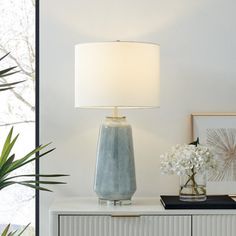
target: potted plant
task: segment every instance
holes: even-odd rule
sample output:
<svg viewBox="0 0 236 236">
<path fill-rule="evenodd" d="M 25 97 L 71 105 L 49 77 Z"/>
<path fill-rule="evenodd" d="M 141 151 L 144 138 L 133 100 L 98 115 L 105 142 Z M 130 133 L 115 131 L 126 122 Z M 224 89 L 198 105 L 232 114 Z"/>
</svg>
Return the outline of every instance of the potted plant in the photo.
<svg viewBox="0 0 236 236">
<path fill-rule="evenodd" d="M 30 174 L 14 175 L 14 171 L 40 158 L 53 151 L 55 148 L 44 151 L 49 144 L 39 146 L 34 149 L 22 157 L 16 159 L 16 155 L 12 151 L 14 146 L 17 141 L 19 134 L 13 137 L 13 126 L 8 134 L 3 146 L 2 151 L 0 151 L 0 193 L 1 195 L 1 190 L 10 186 L 16 184 L 22 185 L 27 187 L 42 191 L 52 191 L 49 189 L 40 185 L 57 184 L 65 184 L 65 182 L 52 181 L 46 180 L 41 180 L 40 177 L 47 178 L 67 176 L 62 174 L 36 174 L 34 173 Z M 7 236 L 22 235 L 25 231 L 29 224 L 25 228 L 19 232 L 15 231 L 10 231 L 10 223 L 2 232 L 1 236 Z M 16 66 L 0 70 L 0 78 L 9 76 L 19 72 L 14 70 Z M 18 82 L 4 83 L 0 84 L 0 92 L 2 92 L 14 88 L 14 85 L 25 81 L 16 81 Z M 0 61 L 1 61 L 9 55 L 9 52 L 2 57 L 1 56 Z"/>
</svg>

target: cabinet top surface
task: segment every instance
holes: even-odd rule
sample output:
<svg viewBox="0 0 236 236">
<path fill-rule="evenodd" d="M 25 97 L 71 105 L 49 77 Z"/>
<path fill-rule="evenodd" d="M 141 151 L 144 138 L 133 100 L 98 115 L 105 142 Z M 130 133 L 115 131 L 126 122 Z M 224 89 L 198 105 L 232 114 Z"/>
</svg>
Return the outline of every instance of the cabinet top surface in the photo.
<svg viewBox="0 0 236 236">
<path fill-rule="evenodd" d="M 58 215 L 59 214 L 82 214 L 93 215 L 97 214 L 110 215 L 120 215 L 118 214 L 127 215 L 132 214 L 143 215 L 190 215 L 195 214 L 193 215 L 212 214 L 236 214 L 236 210 L 221 210 L 217 209 L 211 210 L 195 210 L 197 209 L 191 210 L 165 210 L 161 204 L 159 198 L 136 198 L 132 199 L 132 205 L 114 206 L 100 205 L 97 198 L 57 198 L 53 203 L 50 208 L 50 213 Z"/>
</svg>

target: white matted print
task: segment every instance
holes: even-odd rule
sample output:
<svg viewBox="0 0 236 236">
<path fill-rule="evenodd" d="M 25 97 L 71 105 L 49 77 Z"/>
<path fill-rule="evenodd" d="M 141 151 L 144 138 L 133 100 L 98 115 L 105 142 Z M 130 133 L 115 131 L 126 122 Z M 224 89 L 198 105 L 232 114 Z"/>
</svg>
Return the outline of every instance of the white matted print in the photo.
<svg viewBox="0 0 236 236">
<path fill-rule="evenodd" d="M 199 136 L 200 144 L 208 146 L 212 151 L 214 155 L 217 159 L 219 163 L 219 172 L 212 174 L 209 178 L 210 181 L 236 181 L 236 113 L 194 113 L 191 115 L 192 125 L 192 133 L 194 141 Z"/>
</svg>

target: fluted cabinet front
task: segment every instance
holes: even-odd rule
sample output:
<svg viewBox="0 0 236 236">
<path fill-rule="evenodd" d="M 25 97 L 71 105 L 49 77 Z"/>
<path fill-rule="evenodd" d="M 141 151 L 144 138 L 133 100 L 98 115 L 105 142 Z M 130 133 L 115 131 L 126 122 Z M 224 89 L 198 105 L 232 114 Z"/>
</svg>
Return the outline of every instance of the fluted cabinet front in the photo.
<svg viewBox="0 0 236 236">
<path fill-rule="evenodd" d="M 193 236 L 236 236 L 236 215 L 196 215 L 194 216 L 193 217 Z"/>
<path fill-rule="evenodd" d="M 191 216 L 139 216 L 123 217 L 101 216 L 103 215 L 95 216 L 97 215 L 89 216 L 75 215 L 71 216 L 65 215 L 66 216 L 61 215 L 59 218 L 59 236 L 191 236 Z"/>
</svg>

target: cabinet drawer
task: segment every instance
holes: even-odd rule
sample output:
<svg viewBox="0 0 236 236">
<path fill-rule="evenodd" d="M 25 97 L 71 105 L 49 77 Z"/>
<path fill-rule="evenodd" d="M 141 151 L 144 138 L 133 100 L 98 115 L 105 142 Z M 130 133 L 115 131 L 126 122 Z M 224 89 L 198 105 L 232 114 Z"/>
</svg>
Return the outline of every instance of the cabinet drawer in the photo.
<svg viewBox="0 0 236 236">
<path fill-rule="evenodd" d="M 235 236 L 236 234 L 236 215 L 197 215 L 193 216 L 193 236 Z"/>
<path fill-rule="evenodd" d="M 122 216 L 118 217 L 114 217 L 105 215 L 94 216 L 76 215 L 59 215 L 59 236 L 191 236 L 191 216 L 132 216 L 126 217 Z"/>
</svg>

